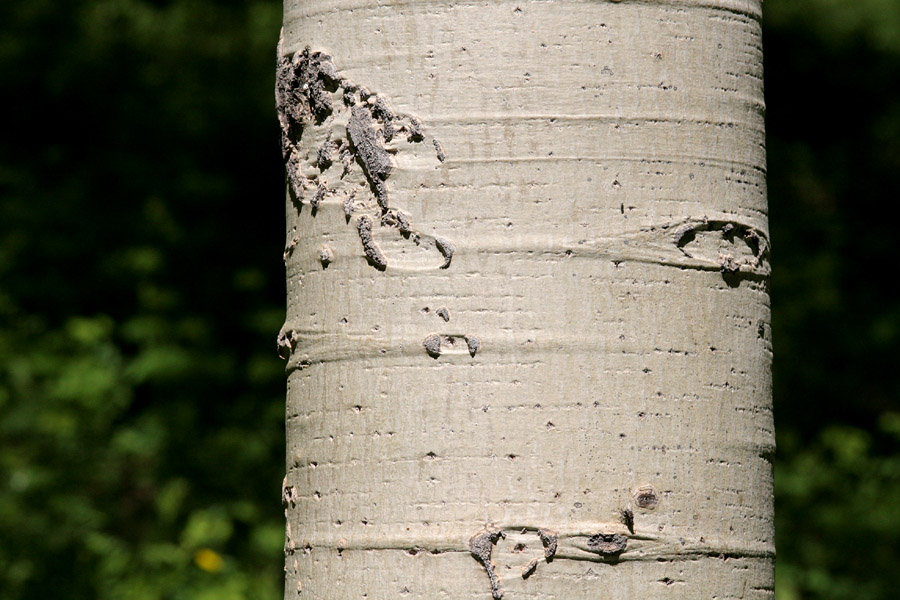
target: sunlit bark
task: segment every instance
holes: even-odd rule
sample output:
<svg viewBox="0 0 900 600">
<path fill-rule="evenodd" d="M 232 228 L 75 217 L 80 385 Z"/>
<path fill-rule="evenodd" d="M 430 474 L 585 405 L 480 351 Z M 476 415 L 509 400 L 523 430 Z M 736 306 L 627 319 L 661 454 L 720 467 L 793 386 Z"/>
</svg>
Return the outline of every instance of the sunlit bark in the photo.
<svg viewBox="0 0 900 600">
<path fill-rule="evenodd" d="M 287 318 L 278 343 L 288 362 L 286 515 L 286 598 L 347 599 L 415 599 L 772 598 L 773 584 L 771 361 L 760 13 L 758 0 L 608 1 L 287 0 L 279 63 L 278 99 L 287 171 Z"/>
</svg>

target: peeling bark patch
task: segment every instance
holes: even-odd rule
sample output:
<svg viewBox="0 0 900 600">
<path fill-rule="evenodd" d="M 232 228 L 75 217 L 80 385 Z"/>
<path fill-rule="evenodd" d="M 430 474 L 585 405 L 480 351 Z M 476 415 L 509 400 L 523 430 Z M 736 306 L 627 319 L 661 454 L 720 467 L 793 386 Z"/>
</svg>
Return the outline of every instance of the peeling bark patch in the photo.
<svg viewBox="0 0 900 600">
<path fill-rule="evenodd" d="M 373 116 L 383 123 L 382 133 L 385 142 L 390 142 L 394 135 L 394 128 L 393 123 L 394 115 L 384 98 L 378 97 L 373 105 L 372 112 Z"/>
<path fill-rule="evenodd" d="M 389 209 L 389 195 L 386 183 L 382 179 L 376 178 L 371 180 L 371 185 L 373 193 L 380 208 L 383 213 Z"/>
<path fill-rule="evenodd" d="M 659 496 L 655 488 L 652 485 L 646 484 L 636 487 L 632 492 L 632 501 L 636 507 L 646 510 L 654 510 L 658 507 L 659 501 Z"/>
<path fill-rule="evenodd" d="M 357 220 L 357 228 L 366 258 L 374 267 L 380 270 L 384 270 L 387 266 L 386 259 L 372 237 L 372 219 L 367 215 L 362 215 Z"/>
<path fill-rule="evenodd" d="M 301 202 L 303 198 L 303 179 L 300 174 L 300 157 L 298 152 L 290 141 L 286 132 L 282 133 L 282 153 L 286 171 L 286 179 L 289 191 L 294 202 Z"/>
<path fill-rule="evenodd" d="M 320 171 L 324 171 L 328 169 L 332 163 L 332 153 L 335 149 L 336 144 L 330 140 L 328 140 L 317 150 L 317 166 Z"/>
<path fill-rule="evenodd" d="M 598 533 L 589 537 L 587 541 L 587 546 L 590 551 L 607 556 L 614 556 L 619 554 L 625 550 L 627 546 L 627 538 L 619 534 L 612 534 Z"/>
<path fill-rule="evenodd" d="M 358 90 L 358 87 L 350 81 L 344 80 L 341 84 L 342 98 L 344 103 L 348 106 L 352 106 L 356 101 L 355 94 Z"/>
<path fill-rule="evenodd" d="M 367 175 L 373 179 L 377 178 L 383 180 L 388 177 L 393 167 L 390 157 L 380 142 L 372 125 L 372 114 L 366 106 L 359 104 L 352 107 L 350 119 L 347 126 L 348 135 Z"/>
<path fill-rule="evenodd" d="M 558 534 L 552 530 L 544 529 L 539 529 L 537 533 L 541 541 L 544 548 L 544 557 L 548 562 L 552 560 L 556 553 L 558 546 Z"/>
<path fill-rule="evenodd" d="M 323 182 L 319 182 L 316 192 L 313 198 L 310 202 L 311 207 L 313 211 L 317 211 L 321 203 L 324 198 L 327 188 Z"/>
<path fill-rule="evenodd" d="M 283 38 L 278 44 L 278 64 L 276 74 L 276 106 L 282 131 L 282 152 L 286 167 L 287 182 L 296 202 L 302 201 L 304 178 L 300 173 L 301 156 L 295 142 L 301 137 L 305 124 L 311 120 L 320 123 L 333 112 L 330 89 L 335 89 L 340 77 L 329 56 L 320 53 L 312 52 L 308 48 L 291 56 L 282 56 Z"/>
<path fill-rule="evenodd" d="M 501 539 L 506 536 L 501 530 L 491 527 L 487 527 L 477 533 L 469 539 L 468 546 L 471 553 L 484 567 L 489 578 L 493 600 L 500 600 L 503 595 L 499 579 L 496 574 L 495 567 L 491 557 L 494 546 Z"/>
<path fill-rule="evenodd" d="M 342 208 L 345 214 L 346 219 L 349 223 L 349 221 L 355 208 L 354 203 L 354 198 L 352 195 L 346 197 L 342 202 Z"/>
<path fill-rule="evenodd" d="M 332 113 L 333 107 L 329 89 L 334 89 L 339 79 L 337 71 L 330 57 L 318 52 L 312 52 L 307 48 L 291 57 L 282 56 L 283 40 L 280 40 L 278 54 L 280 58 L 276 76 L 276 100 L 280 115 L 285 115 L 292 125 L 301 125 L 310 115 L 320 122 Z"/>
</svg>

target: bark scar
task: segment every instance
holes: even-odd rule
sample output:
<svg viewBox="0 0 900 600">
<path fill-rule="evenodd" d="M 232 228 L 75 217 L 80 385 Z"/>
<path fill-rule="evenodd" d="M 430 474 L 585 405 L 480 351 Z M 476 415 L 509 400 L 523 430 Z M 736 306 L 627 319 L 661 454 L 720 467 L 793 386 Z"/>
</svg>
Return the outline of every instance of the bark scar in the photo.
<svg viewBox="0 0 900 600">
<path fill-rule="evenodd" d="M 416 144 L 425 141 L 425 128 L 416 116 L 394 112 L 387 98 L 345 79 L 337 69 L 331 56 L 308 47 L 288 55 L 284 54 L 283 32 L 279 42 L 275 97 L 282 134 L 282 150 L 290 196 L 299 209 L 308 202 L 313 216 L 324 206 L 323 199 L 338 198 L 349 225 L 353 212 L 368 214 L 368 220 L 356 222 L 368 263 L 382 271 L 386 268 L 388 259 L 373 241 L 372 228 L 389 227 L 396 228 L 405 239 L 420 245 L 423 238 L 434 239 L 433 247 L 443 258 L 442 269 L 449 268 L 455 248 L 448 240 L 415 231 L 408 215 L 391 208 L 387 181 L 395 167 L 391 154 L 404 147 L 407 142 Z M 445 159 L 443 149 L 437 140 L 431 139 L 438 163 Z M 406 142 L 400 142 L 397 149 L 390 145 L 401 131 L 406 133 Z M 357 203 L 353 198 L 358 192 L 364 192 Z M 360 170 L 347 179 L 355 165 Z"/>
<path fill-rule="evenodd" d="M 540 529 L 537 533 L 544 547 L 544 557 L 547 562 L 551 562 L 555 555 L 558 547 L 558 534 L 552 530 L 544 529 Z"/>
<path fill-rule="evenodd" d="M 499 540 L 505 538 L 505 534 L 501 530 L 488 526 L 474 535 L 469 539 L 468 546 L 471 553 L 484 567 L 490 581 L 492 596 L 494 600 L 500 600 L 503 596 L 503 592 L 501 588 L 499 579 L 496 573 L 495 566 L 492 560 L 492 552 L 495 545 Z"/>
<path fill-rule="evenodd" d="M 622 553 L 627 548 L 627 538 L 620 534 L 606 534 L 601 532 L 590 536 L 587 541 L 587 548 L 592 552 L 606 556 L 615 557 Z"/>
<path fill-rule="evenodd" d="M 357 220 L 357 227 L 359 235 L 367 260 L 377 269 L 383 271 L 387 266 L 386 260 L 380 249 L 375 242 L 372 235 L 372 220 L 370 216 L 366 215 L 362 215 Z"/>
</svg>

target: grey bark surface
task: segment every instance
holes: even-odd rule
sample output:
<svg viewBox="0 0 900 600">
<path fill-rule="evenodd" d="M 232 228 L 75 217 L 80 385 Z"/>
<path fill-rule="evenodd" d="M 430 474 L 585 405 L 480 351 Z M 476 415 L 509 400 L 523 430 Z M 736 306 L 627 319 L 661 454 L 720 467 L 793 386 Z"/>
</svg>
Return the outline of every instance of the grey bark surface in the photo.
<svg viewBox="0 0 900 600">
<path fill-rule="evenodd" d="M 774 566 L 768 255 L 759 0 L 518 0 L 286 0 L 276 93 L 282 127 L 288 191 L 286 250 L 289 310 L 277 345 L 288 361 L 285 598 L 352 599 L 772 598 Z"/>
</svg>

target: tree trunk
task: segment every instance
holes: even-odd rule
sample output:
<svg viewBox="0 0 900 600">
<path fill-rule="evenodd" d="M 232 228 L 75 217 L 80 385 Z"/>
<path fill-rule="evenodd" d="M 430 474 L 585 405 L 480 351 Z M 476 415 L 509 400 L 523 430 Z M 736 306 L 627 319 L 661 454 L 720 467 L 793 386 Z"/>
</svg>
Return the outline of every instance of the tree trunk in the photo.
<svg viewBox="0 0 900 600">
<path fill-rule="evenodd" d="M 759 0 L 601 1 L 287 0 L 276 90 L 288 173 L 287 240 L 288 312 L 278 345 L 287 359 L 286 598 L 403 599 L 772 598 L 774 565 L 768 253 Z"/>
</svg>

